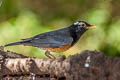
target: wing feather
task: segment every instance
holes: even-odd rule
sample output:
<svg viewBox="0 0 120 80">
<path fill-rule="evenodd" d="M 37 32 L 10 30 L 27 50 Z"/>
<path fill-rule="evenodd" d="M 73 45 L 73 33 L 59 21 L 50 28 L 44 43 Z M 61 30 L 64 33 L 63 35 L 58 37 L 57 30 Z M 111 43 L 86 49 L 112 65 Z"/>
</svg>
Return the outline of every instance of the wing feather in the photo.
<svg viewBox="0 0 120 80">
<path fill-rule="evenodd" d="M 73 39 L 72 37 L 60 34 L 56 35 L 47 34 L 44 34 L 36 36 L 35 37 L 23 40 L 23 41 L 27 41 L 28 39 L 28 43 L 23 44 L 25 45 L 29 45 L 37 47 L 46 48 L 57 48 L 65 46 L 68 44 L 72 43 Z"/>
</svg>

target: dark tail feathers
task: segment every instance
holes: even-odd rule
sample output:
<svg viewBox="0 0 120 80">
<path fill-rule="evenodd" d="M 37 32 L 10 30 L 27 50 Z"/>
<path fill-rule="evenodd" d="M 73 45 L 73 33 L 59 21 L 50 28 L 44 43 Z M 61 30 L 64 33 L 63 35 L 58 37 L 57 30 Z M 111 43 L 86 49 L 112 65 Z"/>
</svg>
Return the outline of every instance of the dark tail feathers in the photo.
<svg viewBox="0 0 120 80">
<path fill-rule="evenodd" d="M 4 47 L 17 45 L 25 45 L 23 44 L 27 43 L 31 41 L 31 39 L 23 39 L 22 41 L 13 43 L 8 44 L 7 43 Z"/>
<path fill-rule="evenodd" d="M 18 42 L 14 43 L 6 44 L 4 47 L 17 45 L 21 45 L 25 42 Z"/>
</svg>

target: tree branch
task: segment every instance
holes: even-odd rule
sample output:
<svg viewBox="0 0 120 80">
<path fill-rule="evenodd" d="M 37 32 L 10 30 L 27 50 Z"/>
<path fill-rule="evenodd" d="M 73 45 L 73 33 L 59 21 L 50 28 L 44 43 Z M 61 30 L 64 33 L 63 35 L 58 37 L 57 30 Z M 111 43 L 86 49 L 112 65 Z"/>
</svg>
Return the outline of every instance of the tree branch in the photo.
<svg viewBox="0 0 120 80">
<path fill-rule="evenodd" d="M 120 70 L 119 68 L 120 64 L 120 60 L 119 58 L 105 57 L 102 53 L 95 51 L 85 51 L 80 54 L 78 54 L 71 56 L 66 59 L 65 60 L 65 56 L 60 56 L 55 59 L 43 59 L 27 57 L 19 54 L 17 54 L 13 52 L 8 52 L 10 51 L 5 52 L 1 46 L 0 49 L 0 79 L 5 80 L 11 79 L 18 80 L 55 80 L 97 80 L 95 79 L 102 80 L 119 80 L 120 76 Z"/>
</svg>

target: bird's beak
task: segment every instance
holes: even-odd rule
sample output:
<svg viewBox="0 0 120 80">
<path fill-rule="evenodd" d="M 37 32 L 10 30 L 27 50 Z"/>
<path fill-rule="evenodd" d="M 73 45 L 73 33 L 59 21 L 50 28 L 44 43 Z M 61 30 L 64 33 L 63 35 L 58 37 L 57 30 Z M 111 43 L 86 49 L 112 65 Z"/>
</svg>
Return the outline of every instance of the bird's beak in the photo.
<svg viewBox="0 0 120 80">
<path fill-rule="evenodd" d="M 91 25 L 85 28 L 89 29 L 96 29 L 96 26 Z"/>
</svg>

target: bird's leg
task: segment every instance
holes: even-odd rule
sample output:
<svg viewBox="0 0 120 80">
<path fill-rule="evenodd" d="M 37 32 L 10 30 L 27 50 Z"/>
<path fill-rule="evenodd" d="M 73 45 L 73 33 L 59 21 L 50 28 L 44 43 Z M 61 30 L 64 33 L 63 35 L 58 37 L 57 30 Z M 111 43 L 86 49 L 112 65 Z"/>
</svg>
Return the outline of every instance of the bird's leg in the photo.
<svg viewBox="0 0 120 80">
<path fill-rule="evenodd" d="M 47 53 L 51 56 L 52 56 L 53 59 L 55 59 L 57 58 L 53 55 L 49 53 L 51 52 Z"/>
<path fill-rule="evenodd" d="M 47 57 L 51 59 L 50 55 L 48 54 L 51 52 L 47 51 L 46 50 L 45 54 Z"/>
<path fill-rule="evenodd" d="M 54 59 L 57 58 L 53 55 L 49 53 L 51 52 L 47 51 L 46 50 L 45 54 L 48 58 L 52 59 L 53 56 Z"/>
</svg>

